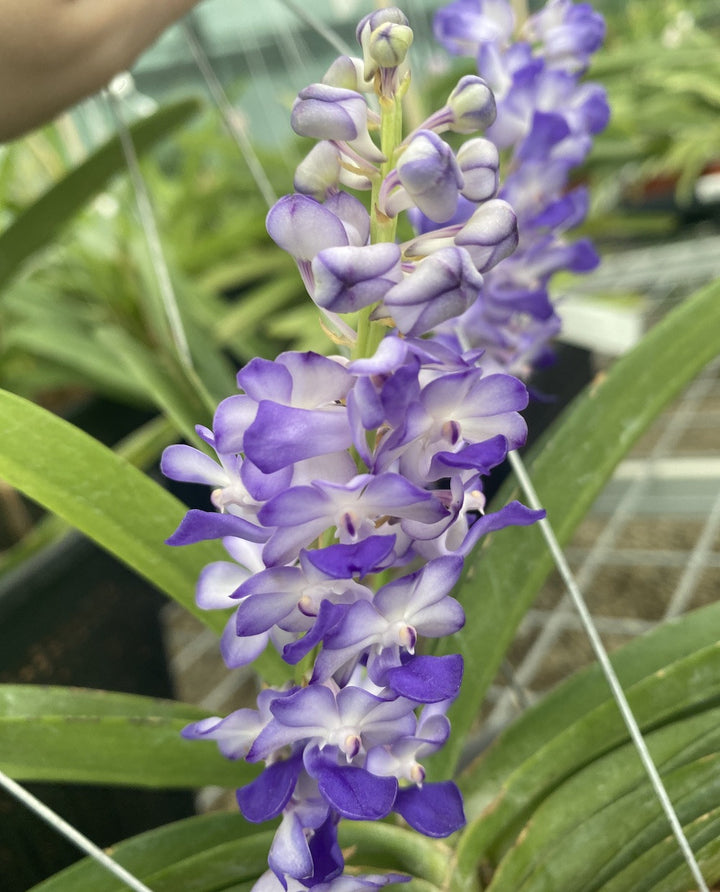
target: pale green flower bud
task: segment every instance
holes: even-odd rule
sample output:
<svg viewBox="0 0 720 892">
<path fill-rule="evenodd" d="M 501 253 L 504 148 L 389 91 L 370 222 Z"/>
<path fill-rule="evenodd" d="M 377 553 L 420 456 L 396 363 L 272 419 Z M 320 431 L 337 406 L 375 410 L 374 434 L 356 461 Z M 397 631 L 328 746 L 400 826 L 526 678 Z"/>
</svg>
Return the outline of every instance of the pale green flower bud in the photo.
<svg viewBox="0 0 720 892">
<path fill-rule="evenodd" d="M 469 75 L 461 78 L 457 85 L 448 98 L 446 107 L 452 112 L 452 119 L 447 128 L 458 133 L 472 133 L 491 125 L 495 119 L 496 111 L 495 99 L 490 88 L 482 78 L 473 75 Z"/>
<path fill-rule="evenodd" d="M 405 59 L 414 37 L 412 29 L 404 25 L 391 23 L 385 23 L 371 32 L 368 44 L 368 54 L 377 65 L 382 68 L 397 68 Z"/>
<path fill-rule="evenodd" d="M 379 50 L 383 58 L 389 58 L 390 64 L 378 61 L 371 52 L 371 44 L 374 33 L 386 25 L 398 26 L 411 32 L 408 19 L 402 11 L 396 7 L 391 7 L 386 9 L 382 9 L 365 16 L 360 22 L 356 30 L 356 36 L 363 50 L 364 70 L 364 78 L 369 81 L 380 67 L 395 68 L 400 62 L 392 61 L 394 54 Z M 405 49 L 405 54 L 412 41 L 412 36 Z M 387 39 L 386 37 L 379 37 L 380 42 Z"/>
</svg>

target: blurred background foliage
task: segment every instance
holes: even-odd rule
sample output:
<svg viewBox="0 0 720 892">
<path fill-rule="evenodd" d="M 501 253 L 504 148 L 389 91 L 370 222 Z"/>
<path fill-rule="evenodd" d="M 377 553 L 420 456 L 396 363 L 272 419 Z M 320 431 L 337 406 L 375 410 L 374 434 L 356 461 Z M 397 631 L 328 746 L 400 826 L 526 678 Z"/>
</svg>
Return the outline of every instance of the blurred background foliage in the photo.
<svg viewBox="0 0 720 892">
<path fill-rule="evenodd" d="M 159 403 L 144 377 L 128 373 L 107 348 L 113 330 L 131 338 L 147 359 L 173 372 L 172 350 L 164 351 L 153 328 L 150 294 L 156 287 L 121 156 L 83 205 L 56 209 L 64 224 L 8 277 L 2 275 L 11 224 L 46 190 L 64 179 L 111 130 L 96 99 L 94 107 L 0 149 L 0 333 L 0 385 L 22 395 L 46 401 L 59 392 L 92 393 L 148 408 Z M 714 217 L 720 198 L 720 11 L 713 2 L 667 0 L 598 3 L 608 20 L 608 37 L 588 76 L 607 86 L 613 114 L 609 128 L 599 137 L 581 177 L 590 183 L 594 210 L 586 229 L 600 239 L 645 238 L 674 229 L 688 217 Z M 271 355 L 284 348 L 331 347 L 314 336 L 313 311 L 303 299 L 291 261 L 273 249 L 264 231 L 265 204 L 242 158 L 213 111 L 205 107 L 168 124 L 163 140 L 142 161 L 177 297 L 191 325 L 205 386 L 216 399 L 231 384 L 233 370 L 254 355 Z M 292 168 L 301 155 L 300 145 L 287 128 L 285 141 L 268 148 L 272 126 L 251 116 L 246 124 L 262 155 L 262 162 L 278 195 L 289 190 Z M 413 104 L 416 118 L 471 61 L 449 62 L 437 50 L 421 73 Z M 285 48 L 285 69 L 267 103 L 284 113 L 292 95 L 292 54 Z M 145 90 L 154 78 L 162 97 L 163 83 L 151 55 L 139 68 L 139 82 Z M 254 85 L 236 82 L 231 94 L 239 107 L 252 109 Z M 170 42 L 155 49 L 167 72 L 183 48 Z M 130 104 L 137 119 L 155 104 L 138 93 Z M 210 3 L 200 7 L 209 23 L 221 7 Z M 312 31 L 305 23 L 295 35 L 300 48 Z M 215 46 L 215 63 L 226 62 L 227 49 Z M 420 30 L 428 50 L 429 18 Z M 209 38 L 206 48 L 212 59 L 214 46 Z M 428 70 L 438 75 L 428 82 Z"/>
<path fill-rule="evenodd" d="M 644 209 L 648 228 L 663 222 L 649 220 L 647 211 L 678 215 L 698 213 L 703 205 L 717 209 L 720 193 L 717 174 L 720 170 L 720 8 L 708 0 L 666 0 L 651 2 L 637 0 L 621 3 L 614 1 L 599 5 L 607 18 L 608 32 L 605 48 L 598 53 L 588 76 L 603 83 L 608 92 L 612 115 L 608 129 L 598 137 L 586 170 L 591 183 L 595 214 L 593 228 L 600 231 L 617 222 L 617 209 L 625 204 L 636 210 Z"/>
</svg>

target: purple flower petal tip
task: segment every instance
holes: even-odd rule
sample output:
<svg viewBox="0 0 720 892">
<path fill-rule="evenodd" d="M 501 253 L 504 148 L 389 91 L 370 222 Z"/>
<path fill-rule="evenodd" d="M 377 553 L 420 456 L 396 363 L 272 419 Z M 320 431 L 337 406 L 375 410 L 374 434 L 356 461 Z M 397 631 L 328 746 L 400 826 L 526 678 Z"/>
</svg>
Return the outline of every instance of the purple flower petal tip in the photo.
<svg viewBox="0 0 720 892">
<path fill-rule="evenodd" d="M 392 553 L 396 540 L 396 536 L 371 536 L 354 544 L 338 544 L 305 552 L 307 558 L 313 566 L 330 577 L 338 579 L 348 579 L 354 576 L 362 577 L 380 569 Z"/>
<path fill-rule="evenodd" d="M 466 822 L 461 795 L 455 784 L 447 780 L 446 782 L 424 784 L 422 788 L 412 787 L 399 789 L 394 808 L 412 827 L 427 836 L 438 838 L 444 838 L 459 830 Z"/>
<path fill-rule="evenodd" d="M 220 514 L 212 512 L 206 512 L 199 509 L 190 509 L 184 517 L 176 531 L 166 540 L 166 544 L 176 546 L 191 544 L 206 540 L 228 537 L 237 537 L 251 542 L 260 543 L 267 541 L 270 531 L 264 530 L 244 519 L 230 514 Z"/>
<path fill-rule="evenodd" d="M 421 703 L 434 703 L 454 699 L 459 692 L 463 673 L 463 658 L 459 655 L 449 655 L 437 657 L 422 654 L 411 659 L 405 665 L 391 669 L 387 673 L 389 686 L 399 695 Z"/>
<path fill-rule="evenodd" d="M 241 811 L 247 820 L 254 823 L 261 823 L 278 816 L 287 804 L 293 792 L 303 763 L 298 756 L 290 759 L 271 764 L 251 783 L 237 790 L 236 796 Z"/>
</svg>

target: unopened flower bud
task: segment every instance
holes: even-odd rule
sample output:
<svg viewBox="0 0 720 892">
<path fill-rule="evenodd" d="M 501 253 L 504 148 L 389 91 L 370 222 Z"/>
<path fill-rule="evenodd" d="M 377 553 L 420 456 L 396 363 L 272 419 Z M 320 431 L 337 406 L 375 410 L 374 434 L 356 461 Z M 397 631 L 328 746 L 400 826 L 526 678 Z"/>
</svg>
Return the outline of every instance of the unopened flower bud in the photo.
<svg viewBox="0 0 720 892">
<path fill-rule="evenodd" d="M 331 248 L 320 252 L 313 260 L 312 267 L 315 283 L 313 298 L 316 304 L 333 312 L 345 313 L 354 312 L 381 300 L 389 289 L 403 278 L 400 260 L 400 247 L 393 243 L 380 243 L 359 247 L 354 246 Z"/>
<path fill-rule="evenodd" d="M 404 58 L 404 54 L 398 62 L 391 61 L 389 65 L 376 59 L 371 50 L 372 35 L 375 31 L 386 25 L 399 26 L 410 31 L 410 39 L 405 48 L 405 54 L 412 41 L 412 32 L 409 27 L 409 21 L 403 12 L 396 7 L 378 10 L 364 17 L 357 26 L 356 37 L 363 50 L 364 70 L 364 79 L 370 80 L 379 67 L 395 68 Z M 379 53 L 384 58 L 391 59 L 393 54 L 381 49 Z M 407 42 L 407 36 L 401 38 L 401 42 Z M 376 39 L 381 42 L 386 38 L 381 37 Z"/>
<path fill-rule="evenodd" d="M 340 154 L 334 143 L 327 141 L 322 141 L 316 144 L 296 169 L 294 180 L 294 187 L 296 192 L 311 196 L 316 200 L 320 202 L 324 201 L 330 189 L 338 184 L 340 176 Z"/>
<path fill-rule="evenodd" d="M 452 150 L 441 138 L 431 131 L 420 130 L 414 136 L 403 153 L 398 163 L 397 174 L 402 185 L 415 204 L 427 217 L 436 222 L 445 222 L 453 216 L 457 207 L 459 190 L 463 182 L 462 175 Z"/>
<path fill-rule="evenodd" d="M 448 98 L 447 105 L 452 114 L 452 121 L 449 126 L 450 130 L 460 133 L 472 133 L 487 127 L 495 121 L 496 109 L 494 96 L 488 85 L 482 78 L 472 75 L 462 77 Z"/>
<path fill-rule="evenodd" d="M 371 140 L 367 126 L 368 107 L 364 97 L 357 92 L 320 83 L 315 83 L 300 91 L 292 109 L 291 118 L 291 126 L 298 135 L 324 140 L 346 141 L 364 157 L 373 162 L 383 161 L 384 157 Z"/>
<path fill-rule="evenodd" d="M 360 45 L 365 49 L 365 44 L 369 39 L 371 33 L 382 25 L 387 23 L 401 25 L 409 27 L 409 20 L 402 10 L 396 7 L 388 7 L 388 8 L 377 10 L 364 16 L 357 25 L 356 32 L 356 37 Z"/>
<path fill-rule="evenodd" d="M 408 26 L 391 23 L 385 23 L 371 33 L 368 44 L 368 55 L 382 68 L 397 68 L 405 59 L 408 51 L 413 41 L 413 32 Z"/>
<path fill-rule="evenodd" d="M 374 316 L 390 315 L 400 332 L 411 337 L 416 337 L 432 329 L 442 322 L 460 315 L 476 300 L 484 280 L 476 270 L 467 251 L 456 247 L 446 247 L 436 251 L 417 265 L 413 272 L 388 291 L 380 307 L 375 311 Z"/>
<path fill-rule="evenodd" d="M 461 194 L 466 198 L 475 202 L 483 202 L 493 197 L 498 189 L 498 177 L 499 157 L 497 147 L 488 139 L 476 138 L 465 142 L 460 148 L 457 154 L 457 160 L 463 179 Z"/>
<path fill-rule="evenodd" d="M 301 90 L 293 106 L 291 117 L 291 126 L 298 135 L 317 139 L 340 140 L 355 140 L 367 127 L 367 103 L 356 91 L 315 83 Z"/>
<path fill-rule="evenodd" d="M 515 214 L 508 203 L 499 199 L 493 199 L 481 205 L 465 225 L 455 237 L 455 244 L 466 249 L 479 273 L 486 272 L 514 251 L 518 243 L 517 222 Z"/>
</svg>

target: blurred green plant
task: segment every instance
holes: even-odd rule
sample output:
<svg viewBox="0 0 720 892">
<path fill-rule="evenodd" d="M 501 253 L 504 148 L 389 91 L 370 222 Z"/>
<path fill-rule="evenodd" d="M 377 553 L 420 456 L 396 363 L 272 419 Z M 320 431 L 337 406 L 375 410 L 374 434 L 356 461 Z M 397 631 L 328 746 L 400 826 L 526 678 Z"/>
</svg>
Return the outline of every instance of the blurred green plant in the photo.
<svg viewBox="0 0 720 892">
<path fill-rule="evenodd" d="M 594 218 L 590 226 L 594 232 L 608 232 L 619 224 L 626 231 L 657 232 L 658 228 L 672 226 L 672 213 L 686 209 L 697 199 L 696 186 L 699 177 L 720 163 L 720 17 L 716 6 L 703 0 L 692 2 L 632 0 L 626 3 L 609 3 L 602 8 L 607 17 L 608 34 L 605 46 L 596 56 L 588 76 L 606 86 L 612 114 L 608 129 L 597 138 L 585 171 L 592 187 Z M 617 209 L 623 201 L 636 211 L 649 204 L 651 213 L 625 223 Z"/>
<path fill-rule="evenodd" d="M 67 122 L 5 148 L 0 161 L 0 219 L 6 223 L 0 235 L 0 383 L 8 389 L 34 399 L 68 388 L 166 411 L 185 434 L 188 429 L 171 405 L 188 399 L 188 381 L 165 338 L 152 295 L 158 290 L 136 215 L 132 192 L 126 179 L 118 177 L 125 165 L 118 141 L 114 139 L 73 164 L 57 131 L 68 129 Z M 303 340 L 298 331 L 278 330 L 273 321 L 276 312 L 300 302 L 301 292 L 292 264 L 273 250 L 264 229 L 265 206 L 234 145 L 225 137 L 213 115 L 207 114 L 175 136 L 172 146 L 143 162 L 143 174 L 154 198 L 168 263 L 200 381 L 215 400 L 232 388 L 234 369 L 254 355 L 272 353 Z M 189 100 L 158 112 L 132 126 L 133 138 L 140 154 L 199 113 L 198 103 Z M 136 362 L 125 369 L 112 345 L 124 353 L 130 338 Z M 266 157 L 267 169 L 284 179 L 284 165 Z M 26 182 L 40 183 L 39 194 L 27 194 Z M 194 410 L 201 400 L 195 393 Z"/>
</svg>

